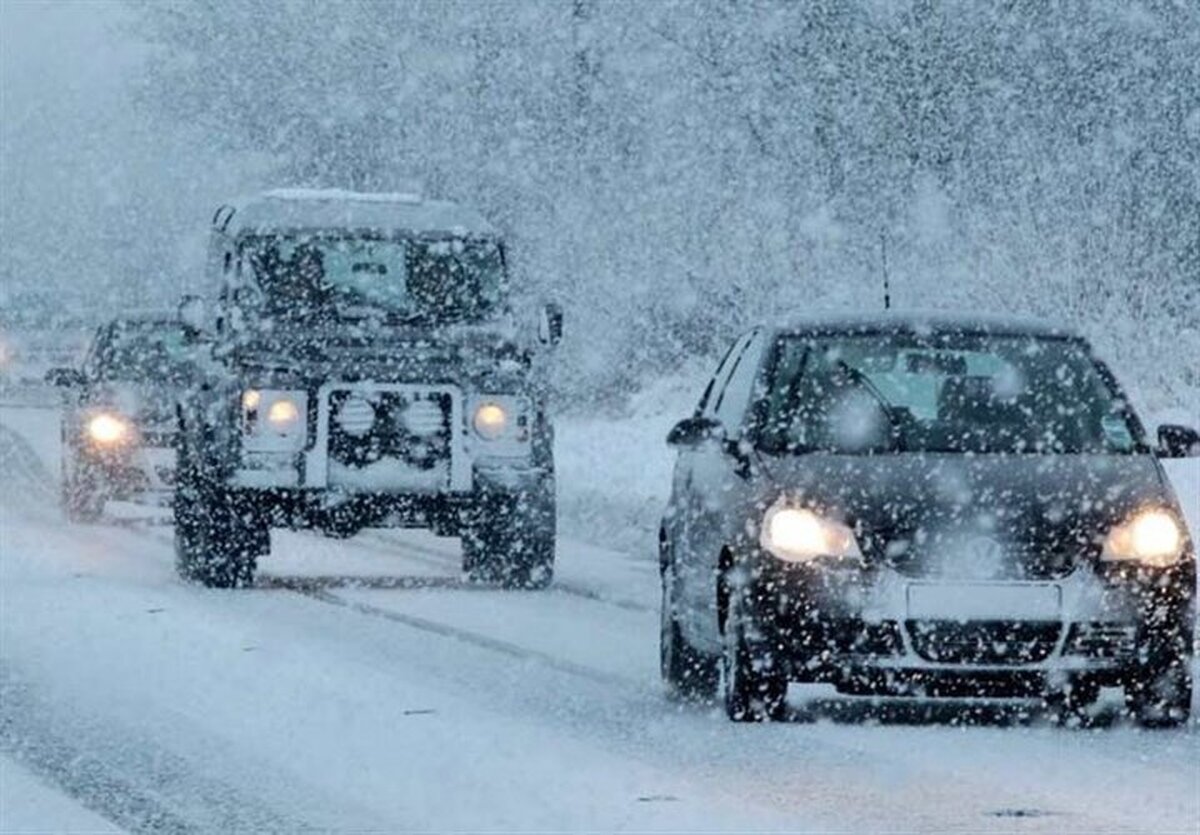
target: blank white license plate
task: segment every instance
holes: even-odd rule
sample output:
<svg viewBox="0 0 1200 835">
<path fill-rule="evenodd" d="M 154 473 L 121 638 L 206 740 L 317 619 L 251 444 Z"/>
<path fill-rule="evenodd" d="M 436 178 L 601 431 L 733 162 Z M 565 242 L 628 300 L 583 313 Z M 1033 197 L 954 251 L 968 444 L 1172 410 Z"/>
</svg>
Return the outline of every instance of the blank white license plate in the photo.
<svg viewBox="0 0 1200 835">
<path fill-rule="evenodd" d="M 1062 595 L 1060 586 L 1051 584 L 972 583 L 909 584 L 907 591 L 908 619 L 989 620 L 1056 620 L 1061 616 Z"/>
</svg>

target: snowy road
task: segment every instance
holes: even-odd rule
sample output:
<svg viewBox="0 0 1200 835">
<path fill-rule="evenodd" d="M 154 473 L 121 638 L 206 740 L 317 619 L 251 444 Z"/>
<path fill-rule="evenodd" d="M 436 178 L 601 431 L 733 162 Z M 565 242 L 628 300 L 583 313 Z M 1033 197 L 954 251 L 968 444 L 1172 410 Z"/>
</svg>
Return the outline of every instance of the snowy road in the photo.
<svg viewBox="0 0 1200 835">
<path fill-rule="evenodd" d="M 653 830 L 1195 832 L 1200 828 L 1200 735 L 1194 725 L 1186 731 L 1142 732 L 1117 719 L 1088 731 L 1051 728 L 1017 704 L 974 711 L 963 705 L 878 707 L 829 697 L 825 691 L 793 691 L 794 722 L 770 726 L 733 726 L 710 710 L 678 709 L 663 700 L 657 680 L 657 582 L 652 559 L 567 540 L 561 544 L 560 581 L 547 593 L 516 593 L 464 587 L 457 580 L 457 543 L 423 534 L 375 532 L 347 542 L 278 533 L 259 588 L 232 593 L 181 585 L 173 573 L 169 528 L 140 524 L 68 526 L 54 505 L 57 417 L 51 410 L 0 410 L 0 751 L 37 778 L 125 829 L 187 832 L 221 830 Z"/>
</svg>

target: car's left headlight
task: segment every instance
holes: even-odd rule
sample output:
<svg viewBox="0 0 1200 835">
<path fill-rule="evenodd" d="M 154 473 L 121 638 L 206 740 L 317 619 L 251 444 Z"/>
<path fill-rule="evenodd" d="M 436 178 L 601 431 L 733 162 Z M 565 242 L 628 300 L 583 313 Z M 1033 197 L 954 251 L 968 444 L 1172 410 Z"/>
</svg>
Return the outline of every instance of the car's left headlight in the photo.
<svg viewBox="0 0 1200 835">
<path fill-rule="evenodd" d="M 1113 528 L 1106 538 L 1101 556 L 1101 560 L 1134 562 L 1153 567 L 1168 567 L 1177 563 L 1182 558 L 1185 538 L 1183 529 L 1175 515 L 1161 508 L 1141 510 L 1126 522 Z"/>
<path fill-rule="evenodd" d="M 530 400 L 519 395 L 486 394 L 473 397 L 469 404 L 469 416 L 472 427 L 477 438 L 484 443 L 482 448 L 492 452 L 507 446 L 526 446 L 530 439 L 532 411 Z"/>
<path fill-rule="evenodd" d="M 853 531 L 847 526 L 807 508 L 795 507 L 781 501 L 772 506 L 766 513 L 761 526 L 760 541 L 762 547 L 779 559 L 791 562 L 807 562 L 825 557 L 834 558 L 861 558 L 861 552 Z"/>
<path fill-rule="evenodd" d="M 134 427 L 131 421 L 116 412 L 103 411 L 95 413 L 88 418 L 86 425 L 87 437 L 93 444 L 104 447 L 113 447 L 129 442 L 134 437 Z"/>
<path fill-rule="evenodd" d="M 302 390 L 246 389 L 241 395 L 243 442 L 246 449 L 253 451 L 293 451 L 302 448 L 306 440 L 307 428 L 307 393 Z"/>
</svg>

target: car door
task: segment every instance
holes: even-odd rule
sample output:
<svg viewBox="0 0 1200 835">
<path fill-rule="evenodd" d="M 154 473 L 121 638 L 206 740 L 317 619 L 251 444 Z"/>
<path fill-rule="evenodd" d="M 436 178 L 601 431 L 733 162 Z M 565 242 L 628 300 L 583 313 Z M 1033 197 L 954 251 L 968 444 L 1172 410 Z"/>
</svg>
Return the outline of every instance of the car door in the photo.
<svg viewBox="0 0 1200 835">
<path fill-rule="evenodd" d="M 686 636 L 698 646 L 710 646 L 719 636 L 715 635 L 716 589 L 717 567 L 722 546 L 729 541 L 730 516 L 728 510 L 731 501 L 736 502 L 747 488 L 744 475 L 739 473 L 738 460 L 729 452 L 728 443 L 715 441 L 696 446 L 691 452 L 688 492 L 686 565 L 681 566 L 679 597 L 690 616 L 681 623 Z M 740 440 L 748 403 L 759 371 L 763 340 L 760 331 L 754 330 L 740 339 L 732 353 L 727 372 L 714 388 L 706 405 L 706 416 L 721 420 L 728 441 Z"/>
</svg>

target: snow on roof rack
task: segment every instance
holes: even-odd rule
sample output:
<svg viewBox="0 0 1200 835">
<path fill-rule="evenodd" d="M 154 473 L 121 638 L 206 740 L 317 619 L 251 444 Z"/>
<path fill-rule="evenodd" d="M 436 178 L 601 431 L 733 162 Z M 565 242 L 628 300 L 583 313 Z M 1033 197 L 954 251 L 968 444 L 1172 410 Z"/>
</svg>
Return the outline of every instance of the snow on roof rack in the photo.
<svg viewBox="0 0 1200 835">
<path fill-rule="evenodd" d="M 264 192 L 262 196 L 269 199 L 290 200 L 347 201 L 378 203 L 394 203 L 417 204 L 422 203 L 422 196 L 415 192 L 395 192 L 377 193 L 361 192 L 339 189 L 281 188 Z"/>
</svg>

